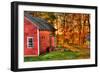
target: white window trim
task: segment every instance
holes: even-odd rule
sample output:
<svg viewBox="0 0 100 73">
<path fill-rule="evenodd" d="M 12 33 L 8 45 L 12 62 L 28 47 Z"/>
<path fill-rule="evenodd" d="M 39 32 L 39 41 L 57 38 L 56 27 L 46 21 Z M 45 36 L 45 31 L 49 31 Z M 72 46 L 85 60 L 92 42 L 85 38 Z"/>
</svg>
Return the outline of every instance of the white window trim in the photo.
<svg viewBox="0 0 100 73">
<path fill-rule="evenodd" d="M 27 48 L 31 48 L 29 49 L 34 48 L 34 43 L 32 42 L 33 43 L 33 47 L 29 47 L 28 44 L 29 46 L 29 39 L 32 38 L 33 41 L 33 37 L 28 37 L 27 38 Z"/>
</svg>

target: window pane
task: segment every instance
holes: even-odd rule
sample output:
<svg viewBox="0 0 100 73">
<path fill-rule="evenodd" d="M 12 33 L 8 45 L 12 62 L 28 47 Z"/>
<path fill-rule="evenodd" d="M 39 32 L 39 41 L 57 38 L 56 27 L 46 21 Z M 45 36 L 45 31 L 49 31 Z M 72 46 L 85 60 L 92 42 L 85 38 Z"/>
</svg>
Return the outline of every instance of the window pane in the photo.
<svg viewBox="0 0 100 73">
<path fill-rule="evenodd" d="M 33 37 L 27 37 L 27 47 L 29 48 L 33 48 Z"/>
</svg>

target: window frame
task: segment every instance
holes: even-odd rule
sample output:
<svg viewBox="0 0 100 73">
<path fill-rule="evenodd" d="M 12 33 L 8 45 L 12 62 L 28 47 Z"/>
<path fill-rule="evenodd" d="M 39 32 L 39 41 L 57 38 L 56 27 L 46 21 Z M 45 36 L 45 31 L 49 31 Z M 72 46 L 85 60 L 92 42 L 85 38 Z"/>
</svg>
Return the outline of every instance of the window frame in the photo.
<svg viewBox="0 0 100 73">
<path fill-rule="evenodd" d="M 34 48 L 33 37 L 28 36 L 27 39 L 27 48 Z M 29 41 L 30 37 L 32 39 L 33 47 L 29 47 Z"/>
</svg>

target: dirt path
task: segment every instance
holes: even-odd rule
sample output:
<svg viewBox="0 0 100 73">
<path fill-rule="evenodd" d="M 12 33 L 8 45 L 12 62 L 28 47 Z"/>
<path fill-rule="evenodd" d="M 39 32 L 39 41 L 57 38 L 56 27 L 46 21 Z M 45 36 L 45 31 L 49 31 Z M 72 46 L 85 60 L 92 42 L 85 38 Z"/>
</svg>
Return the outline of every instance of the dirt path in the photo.
<svg viewBox="0 0 100 73">
<path fill-rule="evenodd" d="M 63 46 L 65 47 L 69 50 L 74 51 L 72 52 L 79 51 L 79 49 L 74 47 L 67 44 Z"/>
<path fill-rule="evenodd" d="M 85 52 L 89 52 L 90 50 L 91 49 L 80 47 L 82 46 L 78 46 L 66 44 L 66 45 L 63 46 L 65 47 L 69 50 L 73 51 L 74 52 L 81 52 L 81 51 L 85 53 Z"/>
</svg>

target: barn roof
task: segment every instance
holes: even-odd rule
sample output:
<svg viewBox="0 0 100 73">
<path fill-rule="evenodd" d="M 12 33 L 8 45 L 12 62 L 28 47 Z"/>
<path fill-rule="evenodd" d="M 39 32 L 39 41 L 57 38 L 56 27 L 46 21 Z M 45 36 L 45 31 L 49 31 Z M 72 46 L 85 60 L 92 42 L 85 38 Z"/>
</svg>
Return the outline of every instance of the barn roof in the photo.
<svg viewBox="0 0 100 73">
<path fill-rule="evenodd" d="M 28 14 L 25 15 L 25 16 L 34 23 L 39 27 L 39 30 L 44 30 L 55 31 L 55 28 L 45 20 L 41 18 L 37 17 L 34 17 Z"/>
</svg>

